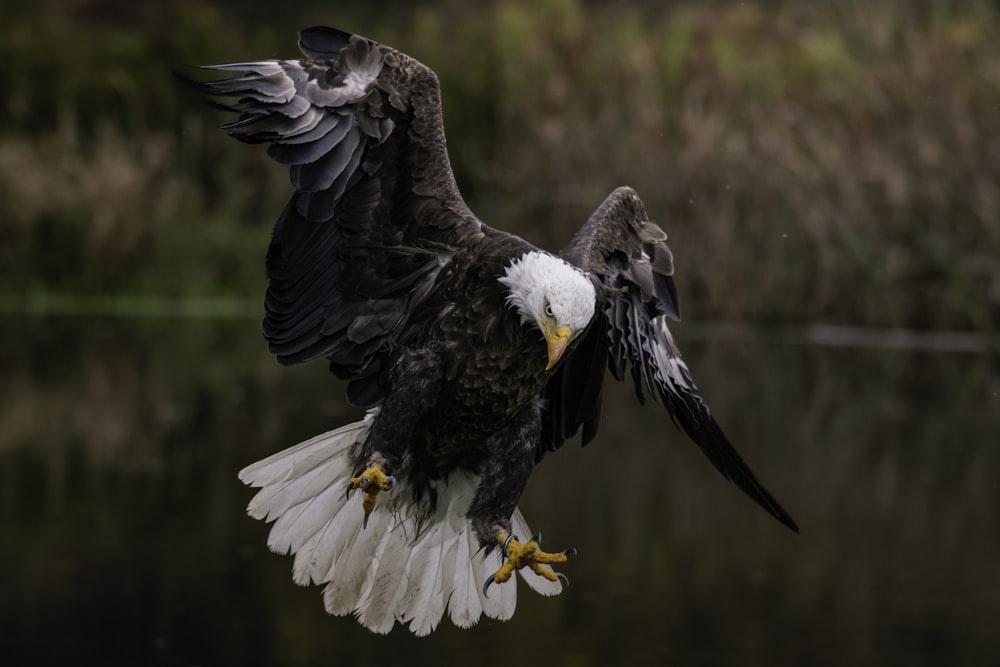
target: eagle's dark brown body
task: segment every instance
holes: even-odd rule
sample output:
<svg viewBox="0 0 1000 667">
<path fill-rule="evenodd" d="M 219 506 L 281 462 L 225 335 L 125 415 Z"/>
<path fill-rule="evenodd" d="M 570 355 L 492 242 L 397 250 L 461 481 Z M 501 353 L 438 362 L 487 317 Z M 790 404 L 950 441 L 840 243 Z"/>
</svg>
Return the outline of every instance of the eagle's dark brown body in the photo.
<svg viewBox="0 0 1000 667">
<path fill-rule="evenodd" d="M 497 525 L 502 528 L 516 505 L 539 452 L 543 403 L 540 398 L 552 372 L 546 370 L 546 347 L 539 331 L 523 326 L 518 313 L 508 303 L 499 282 L 510 262 L 537 249 L 516 237 L 486 233 L 470 251 L 457 252 L 439 275 L 433 306 L 439 314 L 392 355 L 391 388 L 383 398 L 368 441 L 357 457 L 357 470 L 377 462 L 388 474 L 405 475 L 414 485 L 415 498 L 433 510 L 436 498 L 428 485 L 462 469 L 479 475 L 492 491 L 477 496 L 475 526 L 484 547 L 494 548 Z"/>
</svg>

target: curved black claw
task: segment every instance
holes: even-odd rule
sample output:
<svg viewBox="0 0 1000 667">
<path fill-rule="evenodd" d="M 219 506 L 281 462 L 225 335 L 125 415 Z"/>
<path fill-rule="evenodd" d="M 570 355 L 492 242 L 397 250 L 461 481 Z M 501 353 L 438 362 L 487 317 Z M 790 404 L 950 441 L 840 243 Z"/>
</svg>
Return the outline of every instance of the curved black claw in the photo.
<svg viewBox="0 0 1000 667">
<path fill-rule="evenodd" d="M 367 524 L 370 516 L 370 514 L 366 513 L 363 518 L 363 530 L 367 528 Z"/>
<path fill-rule="evenodd" d="M 490 585 L 494 583 L 495 573 L 489 576 L 485 582 L 482 590 L 484 597 L 488 597 L 488 590 Z"/>
<path fill-rule="evenodd" d="M 510 533 L 504 541 L 502 545 L 502 553 L 504 559 L 508 559 L 510 556 L 507 548 L 509 543 L 512 539 L 520 541 L 515 535 L 511 534 Z"/>
<path fill-rule="evenodd" d="M 391 475 L 385 478 L 384 482 L 390 486 L 387 490 L 391 491 L 395 490 L 397 483 L 397 479 Z M 364 492 L 372 484 L 372 480 L 367 477 L 362 477 L 360 483 L 360 487 Z"/>
<path fill-rule="evenodd" d="M 564 574 L 560 572 L 555 573 L 559 581 L 561 581 L 564 586 L 569 586 L 569 581 L 568 577 Z"/>
<path fill-rule="evenodd" d="M 571 556 L 576 556 L 578 551 L 574 548 L 570 548 L 562 551 L 561 553 L 568 556 L 573 555 Z"/>
</svg>

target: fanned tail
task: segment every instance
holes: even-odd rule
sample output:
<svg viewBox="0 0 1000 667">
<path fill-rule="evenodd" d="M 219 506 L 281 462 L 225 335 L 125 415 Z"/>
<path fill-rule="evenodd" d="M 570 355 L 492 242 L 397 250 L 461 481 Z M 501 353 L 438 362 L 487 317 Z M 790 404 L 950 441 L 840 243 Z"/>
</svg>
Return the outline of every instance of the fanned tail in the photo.
<svg viewBox="0 0 1000 667">
<path fill-rule="evenodd" d="M 370 516 L 367 529 L 361 528 L 364 512 L 359 494 L 350 493 L 354 456 L 366 440 L 376 409 L 364 419 L 321 435 L 246 467 L 238 475 L 244 483 L 261 489 L 248 505 L 250 516 L 274 523 L 267 544 L 275 553 L 294 554 L 293 579 L 299 585 L 326 584 L 323 595 L 327 612 L 334 615 L 355 614 L 362 625 L 377 633 L 389 633 L 397 620 L 417 635 L 427 635 L 436 628 L 447 610 L 452 622 L 463 628 L 472 626 L 483 616 L 507 621 L 516 608 L 516 587 L 513 581 L 491 589 L 489 598 L 482 593 L 483 582 L 500 566 L 499 550 L 482 550 L 466 514 L 479 482 L 478 476 L 458 471 L 437 486 L 438 502 L 432 514 L 414 499 L 403 477 L 391 493 L 380 493 L 377 509 Z M 549 581 L 526 569 L 520 573 L 532 589 L 545 596 L 561 593 L 562 583 Z M 519 509 L 512 516 L 512 531 L 526 539 L 531 533 Z"/>
</svg>

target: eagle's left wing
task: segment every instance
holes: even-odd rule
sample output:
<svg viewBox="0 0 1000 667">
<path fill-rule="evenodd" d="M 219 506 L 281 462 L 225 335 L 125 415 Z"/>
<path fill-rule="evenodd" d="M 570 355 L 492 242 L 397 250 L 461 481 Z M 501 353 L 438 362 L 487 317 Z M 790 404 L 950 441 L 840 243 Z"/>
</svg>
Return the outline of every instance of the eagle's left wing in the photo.
<svg viewBox="0 0 1000 667">
<path fill-rule="evenodd" d="M 761 484 L 718 426 L 696 387 L 667 326 L 667 317 L 679 319 L 679 305 L 672 277 L 674 263 L 663 231 L 648 219 L 642 203 L 633 189 L 625 187 L 614 190 L 562 252 L 563 258 L 597 277 L 604 286 L 604 317 L 597 320 L 546 388 L 549 404 L 545 445 L 554 450 L 582 426 L 584 443 L 593 437 L 600 409 L 600 391 L 605 363 L 617 380 L 623 380 L 629 364 L 638 399 L 644 403 L 647 395 L 663 403 L 676 425 L 696 443 L 719 472 L 790 529 L 797 530 L 796 523 Z"/>
</svg>

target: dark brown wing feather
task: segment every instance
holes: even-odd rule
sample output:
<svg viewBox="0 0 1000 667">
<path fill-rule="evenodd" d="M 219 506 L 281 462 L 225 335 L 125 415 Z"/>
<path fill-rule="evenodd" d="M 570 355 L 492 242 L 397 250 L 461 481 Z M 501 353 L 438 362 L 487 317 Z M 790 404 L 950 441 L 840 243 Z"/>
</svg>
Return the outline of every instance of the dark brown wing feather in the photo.
<svg viewBox="0 0 1000 667">
<path fill-rule="evenodd" d="M 570 355 L 547 389 L 550 406 L 547 422 L 547 446 L 554 449 L 583 426 L 585 444 L 592 436 L 600 410 L 599 398 L 605 363 L 617 380 L 624 380 L 627 365 L 631 367 L 632 378 L 640 403 L 649 397 L 664 404 L 675 423 L 698 445 L 718 471 L 789 528 L 797 530 L 795 522 L 757 479 L 718 426 L 693 381 L 668 328 L 667 318 L 679 318 L 680 309 L 672 278 L 673 263 L 664 232 L 649 220 L 640 199 L 631 188 L 620 188 L 612 193 L 562 252 L 563 258 L 598 277 L 605 288 L 604 316 L 592 326 L 587 338 L 605 333 L 607 349 L 603 355 L 586 348 L 587 340 Z"/>
<path fill-rule="evenodd" d="M 337 376 L 352 380 L 349 392 L 352 401 L 366 406 L 380 399 L 386 389 L 381 374 L 394 350 L 415 332 L 416 320 L 427 321 L 438 276 L 454 254 L 483 236 L 481 224 L 466 206 L 456 187 L 446 152 L 438 80 L 431 70 L 408 56 L 364 38 L 329 28 L 312 28 L 299 33 L 303 59 L 228 64 L 207 68 L 241 74 L 233 78 L 198 84 L 205 94 L 240 98 L 227 108 L 240 114 L 239 119 L 222 127 L 241 141 L 270 143 L 268 155 L 287 166 L 296 192 L 275 226 L 266 264 L 269 281 L 263 330 L 272 351 L 287 365 L 326 356 Z"/>
</svg>

